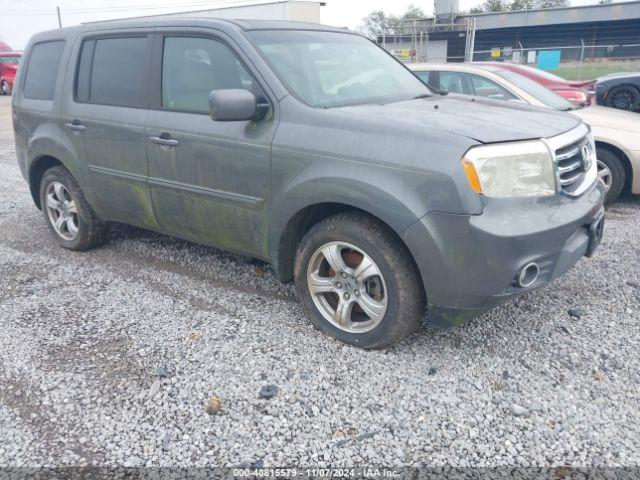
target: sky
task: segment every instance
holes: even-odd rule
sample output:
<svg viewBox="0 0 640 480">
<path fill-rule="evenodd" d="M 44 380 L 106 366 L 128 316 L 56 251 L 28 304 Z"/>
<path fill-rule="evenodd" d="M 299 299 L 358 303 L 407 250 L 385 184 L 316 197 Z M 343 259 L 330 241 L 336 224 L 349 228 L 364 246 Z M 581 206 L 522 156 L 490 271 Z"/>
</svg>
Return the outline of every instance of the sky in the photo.
<svg viewBox="0 0 640 480">
<path fill-rule="evenodd" d="M 83 22 L 182 11 L 205 9 L 214 6 L 230 6 L 249 2 L 246 0 L 112 0 L 0 0 L 0 37 L 15 50 L 23 49 L 31 35 L 40 31 L 57 28 L 56 5 L 60 6 L 63 26 L 77 25 Z M 371 11 L 382 10 L 389 14 L 402 14 L 412 4 L 421 8 L 428 16 L 433 10 L 433 0 L 326 0 L 326 5 L 321 10 L 321 22 L 328 25 L 356 29 Z M 460 10 L 467 10 L 483 2 L 481 0 L 460 0 Z M 596 0 L 571 0 L 573 5 L 596 3 Z"/>
</svg>

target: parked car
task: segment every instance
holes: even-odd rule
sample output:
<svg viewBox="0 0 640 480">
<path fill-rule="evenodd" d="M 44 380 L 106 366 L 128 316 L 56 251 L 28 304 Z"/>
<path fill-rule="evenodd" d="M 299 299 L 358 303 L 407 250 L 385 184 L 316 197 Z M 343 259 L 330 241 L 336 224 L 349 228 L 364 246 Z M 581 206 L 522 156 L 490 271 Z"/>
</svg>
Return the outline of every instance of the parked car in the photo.
<svg viewBox="0 0 640 480">
<path fill-rule="evenodd" d="M 530 105 L 546 107 L 568 112 L 579 117 L 591 126 L 595 140 L 597 154 L 598 174 L 607 187 L 607 202 L 613 202 L 624 191 L 640 194 L 640 124 L 635 113 L 619 111 L 596 105 L 580 108 L 574 106 L 558 95 L 537 83 L 509 69 L 502 68 L 502 64 L 496 63 L 489 64 L 469 63 L 461 64 L 450 63 L 446 64 L 413 64 L 409 67 L 424 81 L 435 88 L 442 90 L 452 86 L 459 93 L 512 101 L 522 101 Z"/>
<path fill-rule="evenodd" d="M 593 89 L 595 84 L 595 80 L 575 81 L 569 81 L 547 71 L 535 68 L 525 65 L 500 62 L 474 62 L 475 64 L 498 65 L 504 69 L 512 71 L 528 78 L 540 84 L 553 91 L 570 102 L 574 105 L 580 107 L 586 106 L 591 104 L 594 93 Z"/>
<path fill-rule="evenodd" d="M 103 242 L 107 222 L 122 222 L 270 261 L 281 281 L 294 280 L 299 297 L 316 327 L 346 343 L 376 349 L 396 342 L 421 326 L 427 304 L 431 323 L 447 327 L 464 323 L 506 300 L 549 283 L 583 257 L 592 255 L 602 236 L 604 187 L 597 179 L 594 142 L 588 126 L 572 115 L 523 105 L 435 95 L 405 67 L 367 39 L 344 30 L 305 23 L 174 18 L 170 19 L 97 23 L 37 34 L 29 42 L 12 101 L 17 158 L 34 200 L 59 243 L 70 250 L 87 250 Z M 563 168 L 578 164 L 568 177 Z"/>
<path fill-rule="evenodd" d="M 12 91 L 15 77 L 21 56 L 21 52 L 12 52 L 6 53 L 0 53 L 0 93 L 4 95 L 10 95 Z"/>
<path fill-rule="evenodd" d="M 596 100 L 598 104 L 619 109 L 633 111 L 640 111 L 640 72 L 634 73 L 622 73 L 609 75 L 598 78 L 595 85 L 595 90 Z"/>
</svg>

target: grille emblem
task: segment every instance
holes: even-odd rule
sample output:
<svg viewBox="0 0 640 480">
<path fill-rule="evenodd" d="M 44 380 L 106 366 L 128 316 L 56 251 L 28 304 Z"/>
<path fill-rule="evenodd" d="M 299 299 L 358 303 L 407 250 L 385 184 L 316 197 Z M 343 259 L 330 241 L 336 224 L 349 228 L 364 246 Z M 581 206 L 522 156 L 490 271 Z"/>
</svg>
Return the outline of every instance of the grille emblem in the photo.
<svg viewBox="0 0 640 480">
<path fill-rule="evenodd" d="M 590 153 L 591 153 L 590 149 L 588 145 L 584 145 L 581 149 L 581 152 L 583 168 L 586 171 L 588 171 L 591 165 L 591 157 Z"/>
</svg>

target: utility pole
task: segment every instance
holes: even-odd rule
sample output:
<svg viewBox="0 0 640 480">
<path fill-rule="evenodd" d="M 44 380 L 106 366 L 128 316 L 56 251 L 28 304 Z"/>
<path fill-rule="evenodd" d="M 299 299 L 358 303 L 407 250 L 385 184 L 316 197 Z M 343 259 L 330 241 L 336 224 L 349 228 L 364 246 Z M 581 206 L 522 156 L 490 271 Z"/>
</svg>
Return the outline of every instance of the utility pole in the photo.
<svg viewBox="0 0 640 480">
<path fill-rule="evenodd" d="M 58 25 L 59 23 L 59 28 L 62 28 L 61 16 L 60 7 L 58 6 L 56 6 L 57 13 Z"/>
</svg>

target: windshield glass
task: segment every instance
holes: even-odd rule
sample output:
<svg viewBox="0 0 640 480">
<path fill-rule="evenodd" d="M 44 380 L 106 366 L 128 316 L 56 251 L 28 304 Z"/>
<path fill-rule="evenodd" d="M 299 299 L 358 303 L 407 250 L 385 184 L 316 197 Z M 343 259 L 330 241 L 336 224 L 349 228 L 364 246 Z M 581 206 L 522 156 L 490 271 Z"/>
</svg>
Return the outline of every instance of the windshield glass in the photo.
<svg viewBox="0 0 640 480">
<path fill-rule="evenodd" d="M 369 103 L 382 103 L 410 99 L 418 96 L 429 95 L 430 91 L 421 81 L 385 52 L 368 40 L 358 35 L 318 31 L 273 30 L 248 32 L 249 37 L 284 82 L 290 91 L 306 103 L 314 107 L 333 107 Z"/>
<path fill-rule="evenodd" d="M 547 106 L 557 110 L 571 110 L 576 108 L 572 104 L 552 91 L 532 80 L 514 72 L 506 70 L 501 70 L 496 72 L 498 75 L 520 88 Z"/>
</svg>

